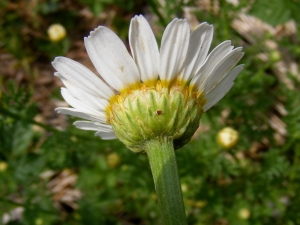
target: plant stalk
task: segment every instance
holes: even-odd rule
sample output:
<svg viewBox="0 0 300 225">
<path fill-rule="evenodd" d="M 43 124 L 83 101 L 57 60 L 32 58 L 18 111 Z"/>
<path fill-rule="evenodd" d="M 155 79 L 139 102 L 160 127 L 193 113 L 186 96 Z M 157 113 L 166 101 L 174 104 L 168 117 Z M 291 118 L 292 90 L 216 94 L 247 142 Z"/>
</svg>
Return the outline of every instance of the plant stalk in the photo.
<svg viewBox="0 0 300 225">
<path fill-rule="evenodd" d="M 161 212 L 163 223 L 165 225 L 187 225 L 187 223 L 179 178 L 178 173 L 175 153 L 173 145 L 173 139 L 166 137 L 159 137 L 159 138 L 151 140 L 146 143 L 145 149 L 148 156 L 153 177 L 160 210 Z"/>
</svg>

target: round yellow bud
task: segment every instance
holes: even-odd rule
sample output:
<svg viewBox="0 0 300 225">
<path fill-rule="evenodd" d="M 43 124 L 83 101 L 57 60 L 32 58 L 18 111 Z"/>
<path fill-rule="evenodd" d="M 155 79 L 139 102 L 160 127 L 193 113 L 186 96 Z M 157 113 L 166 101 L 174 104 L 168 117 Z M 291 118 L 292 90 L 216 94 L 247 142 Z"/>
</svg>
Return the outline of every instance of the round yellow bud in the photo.
<svg viewBox="0 0 300 225">
<path fill-rule="evenodd" d="M 50 40 L 54 42 L 56 42 L 62 40 L 66 35 L 66 29 L 60 24 L 53 24 L 48 28 L 47 32 Z"/>
<path fill-rule="evenodd" d="M 222 147 L 229 148 L 233 147 L 237 143 L 239 136 L 238 132 L 234 129 L 230 127 L 226 127 L 219 131 L 219 132 L 217 136 L 217 140 L 218 142 Z"/>
<path fill-rule="evenodd" d="M 37 218 L 35 221 L 35 225 L 43 225 L 44 223 L 43 219 L 41 218 Z"/>
<path fill-rule="evenodd" d="M 273 62 L 277 62 L 281 60 L 281 55 L 279 51 L 275 50 L 273 50 L 270 54 L 270 58 Z"/>
<path fill-rule="evenodd" d="M 71 136 L 70 138 L 73 142 L 77 142 L 78 140 L 76 136 Z"/>
<path fill-rule="evenodd" d="M 120 159 L 119 155 L 116 153 L 112 153 L 108 155 L 107 158 L 107 163 L 110 168 L 114 168 L 118 166 L 119 165 L 121 160 Z"/>
<path fill-rule="evenodd" d="M 181 185 L 181 189 L 183 193 L 187 192 L 189 188 L 187 184 L 186 183 L 182 183 Z"/>
<path fill-rule="evenodd" d="M 247 208 L 243 208 L 241 209 L 240 209 L 238 213 L 238 217 L 243 220 L 245 220 L 249 219 L 250 215 L 251 217 L 251 213 Z"/>
<path fill-rule="evenodd" d="M 0 161 L 0 172 L 3 172 L 7 170 L 8 164 L 6 162 L 2 161 Z"/>
</svg>

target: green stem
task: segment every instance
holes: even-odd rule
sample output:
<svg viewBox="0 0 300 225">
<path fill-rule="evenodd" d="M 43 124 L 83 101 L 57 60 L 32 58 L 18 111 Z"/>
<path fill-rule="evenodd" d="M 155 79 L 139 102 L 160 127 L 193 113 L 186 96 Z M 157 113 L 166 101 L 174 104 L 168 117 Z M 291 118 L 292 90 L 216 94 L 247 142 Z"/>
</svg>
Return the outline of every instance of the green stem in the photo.
<svg viewBox="0 0 300 225">
<path fill-rule="evenodd" d="M 186 225 L 187 223 L 179 179 L 175 154 L 172 138 L 161 137 L 156 139 L 148 141 L 145 146 L 154 180 L 156 192 L 160 209 L 162 216 L 164 225 Z"/>
</svg>

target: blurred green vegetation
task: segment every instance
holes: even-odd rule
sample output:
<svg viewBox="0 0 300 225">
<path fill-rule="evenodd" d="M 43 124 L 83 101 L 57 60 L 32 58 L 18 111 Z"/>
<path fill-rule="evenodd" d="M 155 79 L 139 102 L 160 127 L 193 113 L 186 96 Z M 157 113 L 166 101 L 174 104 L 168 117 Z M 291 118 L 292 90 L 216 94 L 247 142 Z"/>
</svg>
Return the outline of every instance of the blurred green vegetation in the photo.
<svg viewBox="0 0 300 225">
<path fill-rule="evenodd" d="M 229 38 L 235 46 L 244 46 L 245 55 L 242 61 L 246 68 L 238 77 L 232 90 L 214 107 L 203 116 L 200 128 L 194 140 L 176 153 L 189 224 L 236 225 L 300 225 L 299 207 L 300 203 L 300 106 L 299 40 L 300 4 L 298 0 L 278 1 L 257 0 L 251 6 L 247 0 L 237 1 L 165 1 L 153 0 L 149 1 L 93 0 L 63 1 L 53 0 L 27 1 L 19 0 L 13 1 L 1 0 L 0 7 L 0 101 L 0 223 L 25 225 L 86 224 L 114 224 L 118 225 L 141 224 L 160 224 L 154 187 L 146 155 L 133 153 L 117 140 L 105 141 L 93 136 L 93 132 L 78 130 L 71 125 L 75 118 L 67 117 L 68 126 L 53 126 L 51 114 L 45 114 L 44 105 L 36 99 L 38 87 L 36 81 L 46 76 L 44 70 L 53 73 L 50 63 L 55 56 L 68 54 L 75 57 L 83 37 L 100 24 L 109 25 L 127 44 L 127 36 L 130 19 L 136 14 L 143 14 L 150 19 L 159 40 L 166 24 L 174 17 L 189 17 L 190 21 L 206 21 L 215 27 L 213 46 Z M 239 142 L 230 149 L 222 148 L 216 141 L 217 133 L 226 125 L 235 129 L 239 132 Z M 47 32 L 49 25 L 58 23 L 65 27 L 67 34 L 62 40 L 54 42 L 49 39 Z M 232 25 L 242 11 L 259 19 L 259 23 L 250 22 L 237 26 Z M 57 84 L 42 87 L 48 90 L 47 102 L 61 100 Z M 294 21 L 295 28 L 284 24 Z M 21 80 L 18 74 L 21 70 L 23 75 Z M 272 28 L 264 29 L 263 23 Z M 11 60 L 6 64 L 7 54 Z M 43 117 L 42 123 L 36 118 Z"/>
</svg>

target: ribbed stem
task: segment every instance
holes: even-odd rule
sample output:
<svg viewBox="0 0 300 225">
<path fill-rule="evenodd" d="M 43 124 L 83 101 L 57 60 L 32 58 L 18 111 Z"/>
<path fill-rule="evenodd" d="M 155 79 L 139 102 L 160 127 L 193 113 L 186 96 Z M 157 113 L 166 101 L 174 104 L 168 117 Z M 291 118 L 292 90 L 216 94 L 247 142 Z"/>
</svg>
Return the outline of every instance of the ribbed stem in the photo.
<svg viewBox="0 0 300 225">
<path fill-rule="evenodd" d="M 149 159 L 150 165 L 154 180 L 156 192 L 161 213 L 163 222 L 164 225 L 185 225 L 187 224 L 181 189 L 177 168 L 176 159 L 173 144 L 173 139 L 165 137 L 161 137 L 156 139 L 148 141 L 146 145 L 146 151 Z"/>
</svg>

